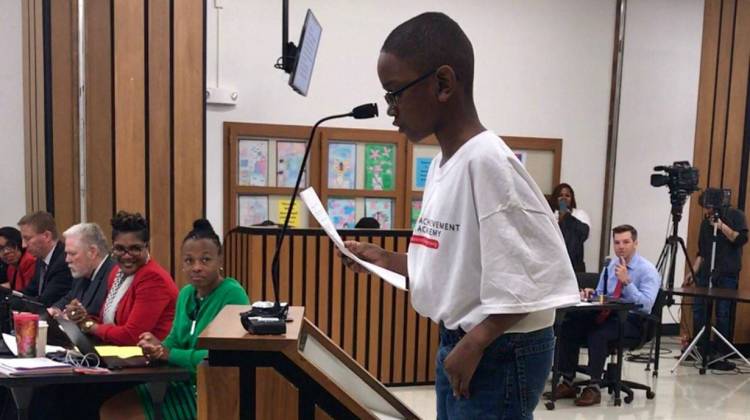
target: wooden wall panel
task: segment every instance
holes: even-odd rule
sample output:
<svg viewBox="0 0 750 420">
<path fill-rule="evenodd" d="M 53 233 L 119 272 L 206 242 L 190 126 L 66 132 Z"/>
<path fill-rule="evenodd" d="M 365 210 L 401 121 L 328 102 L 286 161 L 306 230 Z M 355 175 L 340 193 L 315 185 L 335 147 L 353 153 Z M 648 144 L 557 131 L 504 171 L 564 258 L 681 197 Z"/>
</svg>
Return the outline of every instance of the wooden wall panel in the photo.
<svg viewBox="0 0 750 420">
<path fill-rule="evenodd" d="M 719 31 L 719 46 L 715 74 L 716 82 L 713 101 L 713 125 L 710 156 L 710 162 L 711 168 L 707 173 L 708 186 L 717 187 L 723 185 L 723 171 L 726 157 L 726 132 L 727 126 L 726 122 L 728 107 L 729 89 L 731 81 L 730 72 L 734 26 L 733 16 L 735 9 L 735 0 L 723 0 L 721 10 L 721 25 Z"/>
<path fill-rule="evenodd" d="M 722 187 L 732 189 L 732 206 L 744 201 L 746 215 L 749 209 L 747 197 L 740 197 L 742 183 L 748 180 L 740 180 L 744 165 L 748 165 L 746 141 L 745 124 L 747 105 L 748 71 L 750 67 L 750 0 L 707 0 L 705 4 L 700 76 L 693 164 L 701 173 L 700 187 Z M 688 230 L 688 251 L 691 258 L 696 256 L 700 224 L 703 218 L 696 194 L 691 202 Z M 750 342 L 750 305 L 738 305 L 733 340 L 738 343 Z M 739 290 L 750 291 L 750 247 L 745 246 L 743 253 L 743 270 L 740 274 Z M 688 333 L 691 328 L 691 310 L 683 311 L 684 333 Z"/>
<path fill-rule="evenodd" d="M 233 367 L 219 367 L 213 366 L 209 367 L 208 363 L 204 362 L 199 365 L 197 371 L 197 418 L 202 419 L 239 419 L 240 410 L 239 395 L 237 391 L 239 387 L 239 368 Z"/>
<path fill-rule="evenodd" d="M 332 420 L 335 419 L 331 416 L 323 409 L 316 405 L 315 410 L 315 420 Z"/>
<path fill-rule="evenodd" d="M 260 419 L 276 419 L 295 420 L 299 418 L 299 390 L 291 383 L 273 368 L 258 368 L 256 371 L 257 378 L 255 383 L 264 385 L 256 387 L 256 407 L 255 418 Z"/>
<path fill-rule="evenodd" d="M 77 9 L 69 2 L 50 2 L 50 11 L 51 33 L 50 37 L 51 61 L 52 145 L 54 159 L 52 176 L 54 199 L 53 213 L 60 231 L 80 220 L 79 165 L 78 108 Z"/>
<path fill-rule="evenodd" d="M 740 176 L 741 172 L 744 129 L 742 122 L 745 118 L 748 89 L 748 62 L 750 55 L 750 0 L 737 1 L 734 20 L 746 24 L 736 24 L 734 28 L 734 36 L 732 50 L 731 66 L 728 70 L 731 82 L 731 89 L 728 96 L 728 104 L 726 124 L 726 150 L 724 162 L 723 181 L 725 188 L 731 188 L 733 192 L 733 205 L 737 206 L 740 187 Z"/>
<path fill-rule="evenodd" d="M 700 179 L 700 188 L 705 188 L 708 184 L 707 170 L 709 166 L 712 134 L 713 128 L 713 99 L 708 93 L 714 91 L 716 76 L 716 60 L 718 48 L 719 30 L 721 18 L 721 3 L 716 1 L 706 1 L 704 9 L 704 14 L 701 59 L 699 81 L 699 94 L 697 108 L 693 165 L 701 170 Z M 690 221 L 688 227 L 688 239 L 687 246 L 690 257 L 694 258 L 697 253 L 697 240 L 700 223 L 695 222 L 697 215 L 701 215 L 701 208 L 696 200 L 690 200 Z"/>
<path fill-rule="evenodd" d="M 737 8 L 737 20 L 738 24 L 736 29 L 735 52 L 735 66 L 732 70 L 733 74 L 732 79 L 736 85 L 731 94 L 730 121 L 741 121 L 747 118 L 746 114 L 749 99 L 747 96 L 749 80 L 747 62 L 750 55 L 750 0 L 739 1 Z M 750 342 L 750 305 L 742 304 L 738 306 L 735 327 L 735 340 L 743 342 Z M 750 253 L 746 244 L 742 262 L 743 272 L 740 280 L 739 289 L 746 293 L 750 292 Z M 728 137 L 733 150 L 743 150 L 742 139 L 749 136 L 739 124 L 731 124 Z M 741 179 L 741 163 L 735 173 L 736 165 L 732 164 L 732 169 L 727 171 L 727 177 L 734 176 L 737 181 L 749 186 L 748 179 Z M 743 210 L 746 216 L 750 213 L 750 199 L 746 196 Z M 747 156 L 743 156 L 744 161 L 747 162 Z M 750 171 L 746 172 L 750 175 Z"/>
<path fill-rule="evenodd" d="M 101 0 L 84 2 L 85 106 L 85 189 L 81 191 L 79 185 L 78 82 L 78 1 L 24 0 L 24 72 L 27 199 L 29 210 L 47 209 L 55 214 L 60 231 L 81 220 L 81 193 L 85 193 L 86 220 L 100 224 L 109 235 L 109 220 L 117 210 L 138 211 L 148 218 L 152 229 L 151 252 L 160 264 L 174 273 L 174 262 L 185 234 L 205 211 L 204 159 L 205 117 L 205 3 L 201 0 Z M 52 145 L 51 173 L 45 173 L 45 141 Z M 52 110 L 45 115 L 45 104 Z"/>
<path fill-rule="evenodd" d="M 44 153 L 44 123 L 45 119 L 44 106 L 44 94 L 43 23 L 42 0 L 30 0 L 22 2 L 22 61 L 24 102 L 24 145 L 26 204 L 27 212 L 46 209 Z"/>
<path fill-rule="evenodd" d="M 152 222 L 150 248 L 152 256 L 170 272 L 172 268 L 172 244 L 171 215 L 172 211 L 170 175 L 172 171 L 170 155 L 172 142 L 170 119 L 171 115 L 170 88 L 171 79 L 170 52 L 171 37 L 170 28 L 170 10 L 168 1 L 151 1 L 146 3 L 148 16 L 147 85 L 148 169 L 148 203 L 147 216 Z M 178 232 L 175 238 L 178 243 L 182 235 Z M 181 267 L 178 263 L 175 270 Z"/>
<path fill-rule="evenodd" d="M 116 187 L 113 182 L 113 136 L 112 53 L 112 2 L 108 0 L 87 2 L 85 11 L 86 45 L 85 51 L 86 75 L 86 200 L 86 213 L 88 221 L 98 223 L 109 238 L 111 234 L 110 220 L 114 212 L 114 191 Z"/>
<path fill-rule="evenodd" d="M 191 229 L 193 220 L 204 215 L 205 189 L 205 163 L 204 148 L 205 126 L 204 86 L 205 82 L 204 58 L 205 28 L 205 2 L 200 0 L 173 0 L 173 69 L 172 74 L 174 87 L 173 92 L 173 146 L 172 150 L 173 164 L 173 195 L 175 204 L 173 210 L 173 230 L 176 238 L 180 238 Z M 185 282 L 182 273 L 175 272 L 178 286 L 182 286 Z M 181 241 L 175 241 L 173 254 L 179 256 Z"/>
<path fill-rule="evenodd" d="M 124 210 L 146 214 L 146 178 L 145 85 L 146 85 L 144 64 L 145 58 L 145 9 L 144 2 L 139 0 L 114 0 L 114 90 L 115 124 L 115 154 L 114 165 L 116 189 L 116 210 Z"/>
</svg>

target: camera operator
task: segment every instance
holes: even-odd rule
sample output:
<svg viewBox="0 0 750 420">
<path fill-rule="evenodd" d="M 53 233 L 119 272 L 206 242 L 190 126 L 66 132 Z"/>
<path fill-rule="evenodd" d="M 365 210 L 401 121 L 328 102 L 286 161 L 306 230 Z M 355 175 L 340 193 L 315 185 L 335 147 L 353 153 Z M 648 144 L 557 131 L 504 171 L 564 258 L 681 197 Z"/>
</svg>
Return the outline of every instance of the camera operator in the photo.
<svg viewBox="0 0 750 420">
<path fill-rule="evenodd" d="M 747 234 L 748 230 L 745 216 L 743 212 L 728 205 L 728 200 L 722 200 L 723 191 L 712 188 L 708 188 L 700 195 L 699 202 L 703 209 L 704 219 L 700 227 L 698 255 L 693 264 L 693 269 L 697 276 L 694 280 L 689 273 L 684 282 L 685 286 L 709 287 L 709 280 L 712 287 L 732 289 L 737 290 L 742 256 L 742 247 L 748 240 Z M 716 326 L 719 332 L 726 338 L 731 341 L 730 330 L 730 319 L 734 303 L 728 300 L 718 300 L 716 304 Z M 695 298 L 693 305 L 693 328 L 694 336 L 705 324 L 705 299 Z M 711 269 L 711 264 L 712 252 L 714 259 L 713 273 Z M 712 249 L 715 241 L 715 251 Z"/>
</svg>

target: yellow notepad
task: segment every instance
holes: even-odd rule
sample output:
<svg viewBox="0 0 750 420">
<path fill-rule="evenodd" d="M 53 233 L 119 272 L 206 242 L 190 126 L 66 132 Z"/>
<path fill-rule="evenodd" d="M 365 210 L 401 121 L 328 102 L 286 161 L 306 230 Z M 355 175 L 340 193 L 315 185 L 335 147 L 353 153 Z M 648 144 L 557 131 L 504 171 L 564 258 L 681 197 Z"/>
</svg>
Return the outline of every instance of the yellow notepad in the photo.
<svg viewBox="0 0 750 420">
<path fill-rule="evenodd" d="M 142 356 L 143 353 L 140 347 L 136 346 L 96 346 L 95 348 L 99 355 L 104 357 L 111 356 L 115 356 L 121 358 L 127 358 L 135 356 Z"/>
</svg>

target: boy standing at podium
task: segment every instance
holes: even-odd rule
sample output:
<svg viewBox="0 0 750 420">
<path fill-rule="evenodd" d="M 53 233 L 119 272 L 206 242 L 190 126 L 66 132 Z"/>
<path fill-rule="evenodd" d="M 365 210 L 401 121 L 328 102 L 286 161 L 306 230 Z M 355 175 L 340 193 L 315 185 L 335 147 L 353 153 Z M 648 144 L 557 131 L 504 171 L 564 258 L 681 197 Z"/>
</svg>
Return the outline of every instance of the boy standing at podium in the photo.
<svg viewBox="0 0 750 420">
<path fill-rule="evenodd" d="M 381 49 L 377 70 L 394 124 L 413 143 L 435 134 L 441 149 L 430 166 L 422 205 L 407 254 L 392 253 L 372 244 L 347 242 L 347 247 L 363 259 L 408 276 L 412 306 L 421 314 L 441 324 L 436 383 L 438 418 L 478 418 L 531 419 L 552 365 L 554 342 L 552 327 L 556 308 L 580 302 L 575 277 L 569 263 L 562 235 L 541 191 L 507 145 L 480 123 L 473 100 L 474 57 L 471 43 L 457 23 L 443 13 L 424 13 L 403 23 L 391 32 Z M 345 265 L 360 273 L 364 269 L 345 258 Z"/>
</svg>

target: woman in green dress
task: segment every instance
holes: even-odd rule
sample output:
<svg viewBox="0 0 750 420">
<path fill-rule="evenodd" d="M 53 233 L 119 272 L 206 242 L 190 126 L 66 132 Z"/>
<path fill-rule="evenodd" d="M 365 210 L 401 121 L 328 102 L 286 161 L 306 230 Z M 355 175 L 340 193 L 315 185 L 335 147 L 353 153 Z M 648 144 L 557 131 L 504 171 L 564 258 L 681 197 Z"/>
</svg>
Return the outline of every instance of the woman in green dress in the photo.
<svg viewBox="0 0 750 420">
<path fill-rule="evenodd" d="M 209 351 L 196 348 L 197 338 L 205 327 L 212 321 L 226 304 L 249 304 L 247 294 L 236 279 L 223 277 L 222 268 L 222 249 L 219 237 L 206 219 L 199 219 L 194 222 L 193 229 L 184 239 L 182 247 L 182 267 L 190 283 L 179 292 L 172 329 L 164 341 L 160 341 L 152 334 L 148 332 L 141 334 L 139 344 L 147 358 L 164 362 L 189 369 L 195 374 L 198 364 L 207 357 Z M 99 417 L 109 419 L 154 419 L 154 410 L 147 388 L 142 385 L 135 389 L 124 392 L 107 401 L 102 407 Z M 162 408 L 163 418 L 167 420 L 174 419 L 192 419 L 196 417 L 196 398 L 195 375 L 192 380 L 184 382 L 174 382 L 170 384 Z"/>
</svg>

